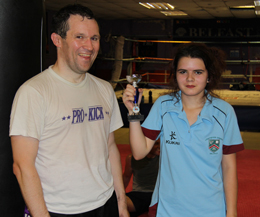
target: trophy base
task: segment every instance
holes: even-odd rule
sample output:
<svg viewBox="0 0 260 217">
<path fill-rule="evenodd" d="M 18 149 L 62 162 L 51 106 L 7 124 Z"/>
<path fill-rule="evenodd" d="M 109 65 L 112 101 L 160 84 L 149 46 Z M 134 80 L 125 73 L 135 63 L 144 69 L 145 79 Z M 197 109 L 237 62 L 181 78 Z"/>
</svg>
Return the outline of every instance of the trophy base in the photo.
<svg viewBox="0 0 260 217">
<path fill-rule="evenodd" d="M 128 115 L 128 120 L 129 122 L 142 121 L 144 120 L 144 115 L 138 114 L 136 115 Z"/>
</svg>

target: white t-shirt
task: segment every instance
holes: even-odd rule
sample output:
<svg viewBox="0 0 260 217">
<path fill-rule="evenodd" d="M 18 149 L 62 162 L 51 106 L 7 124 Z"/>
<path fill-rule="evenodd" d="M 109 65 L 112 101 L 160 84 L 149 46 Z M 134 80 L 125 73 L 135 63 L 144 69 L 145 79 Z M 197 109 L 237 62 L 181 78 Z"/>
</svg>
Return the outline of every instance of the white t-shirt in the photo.
<svg viewBox="0 0 260 217">
<path fill-rule="evenodd" d="M 109 134 L 119 128 L 123 125 L 117 101 L 112 86 L 107 82 L 87 73 L 85 79 L 79 84 L 70 83 L 58 75 L 50 68 L 37 75 L 26 82 L 21 86 L 17 92 L 14 100 L 11 114 L 10 129 L 10 135 L 21 135 L 35 138 L 39 140 L 39 147 L 35 165 L 41 180 L 45 200 L 48 210 L 52 212 L 70 214 L 80 213 L 95 209 L 105 204 L 112 194 L 114 190 L 107 145 Z"/>
</svg>

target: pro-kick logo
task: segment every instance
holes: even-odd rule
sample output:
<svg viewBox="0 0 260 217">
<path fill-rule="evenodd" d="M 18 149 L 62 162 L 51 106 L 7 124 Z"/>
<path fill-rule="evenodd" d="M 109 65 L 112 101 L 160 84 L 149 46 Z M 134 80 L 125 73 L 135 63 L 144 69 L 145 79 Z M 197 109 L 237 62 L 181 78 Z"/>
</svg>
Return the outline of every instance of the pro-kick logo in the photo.
<svg viewBox="0 0 260 217">
<path fill-rule="evenodd" d="M 89 110 L 89 116 L 88 120 L 91 121 L 103 120 L 104 119 L 103 108 L 104 107 L 98 106 L 93 106 L 95 107 L 90 107 Z"/>
<path fill-rule="evenodd" d="M 72 124 L 74 124 L 83 123 L 85 119 L 85 118 L 87 115 L 84 110 L 83 108 L 79 108 L 77 109 L 73 109 L 73 113 Z"/>
<path fill-rule="evenodd" d="M 104 120 L 103 106 L 92 106 L 90 107 L 89 108 L 88 113 L 85 112 L 83 108 L 74 108 L 72 111 L 72 118 L 70 115 L 64 116 L 62 117 L 62 121 L 71 120 L 72 122 L 70 123 L 75 124 L 83 123 L 86 120 L 90 122 L 95 121 Z M 109 115 L 109 112 L 107 111 L 104 113 L 107 115 Z M 88 115 L 88 119 L 87 117 Z"/>
</svg>

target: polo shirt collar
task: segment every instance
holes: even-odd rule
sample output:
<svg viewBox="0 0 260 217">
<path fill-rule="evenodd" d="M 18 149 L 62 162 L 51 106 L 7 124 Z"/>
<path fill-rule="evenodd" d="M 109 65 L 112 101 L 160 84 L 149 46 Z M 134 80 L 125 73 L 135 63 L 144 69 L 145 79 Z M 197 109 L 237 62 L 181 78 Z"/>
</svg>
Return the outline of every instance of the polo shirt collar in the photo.
<svg viewBox="0 0 260 217">
<path fill-rule="evenodd" d="M 176 102 L 177 100 L 171 95 L 170 95 L 173 99 L 172 104 L 169 106 L 167 106 L 166 111 L 167 112 L 174 112 L 180 114 L 182 111 L 182 106 L 183 108 L 182 103 L 181 97 L 180 97 L 178 102 Z M 180 94 L 180 90 L 178 93 Z"/>
<path fill-rule="evenodd" d="M 207 97 L 209 97 L 212 102 L 211 102 L 207 99 L 205 104 L 204 105 L 202 109 L 199 118 L 198 116 L 198 121 L 200 122 L 199 120 L 205 119 L 211 122 L 213 122 L 213 102 L 214 98 L 210 95 Z M 173 112 L 177 113 L 179 118 L 183 118 L 184 120 L 185 116 L 183 111 L 183 107 L 181 97 L 180 97 L 178 102 L 176 103 L 175 99 L 174 101 L 173 99 L 172 106 L 167 107 L 167 112 Z M 178 92 L 179 96 L 181 96 L 181 92 L 180 91 Z"/>
<path fill-rule="evenodd" d="M 200 116 L 201 119 L 205 119 L 211 122 L 213 122 L 213 102 L 210 102 L 207 98 L 207 100 L 203 107 L 201 111 Z M 211 98 L 213 97 L 209 95 L 209 96 L 211 99 L 211 101 L 215 99 Z"/>
<path fill-rule="evenodd" d="M 173 97 L 174 100 L 173 100 L 171 105 L 169 106 L 167 106 L 166 111 L 167 112 L 173 112 L 177 114 L 178 114 L 178 118 L 185 120 L 187 119 L 186 116 L 185 112 L 183 111 L 183 107 L 181 97 L 180 97 L 179 97 L 179 101 L 177 101 L 175 97 L 172 96 L 170 97 Z M 181 96 L 180 90 L 178 93 L 179 95 L 180 96 Z"/>
</svg>

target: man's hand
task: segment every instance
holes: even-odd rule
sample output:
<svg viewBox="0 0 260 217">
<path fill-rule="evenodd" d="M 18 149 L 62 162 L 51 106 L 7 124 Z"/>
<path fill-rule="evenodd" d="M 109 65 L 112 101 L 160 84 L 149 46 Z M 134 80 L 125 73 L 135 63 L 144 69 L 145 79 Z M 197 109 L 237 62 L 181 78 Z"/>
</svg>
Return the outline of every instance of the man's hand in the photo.
<svg viewBox="0 0 260 217">
<path fill-rule="evenodd" d="M 120 217 L 130 217 L 130 215 L 127 209 L 127 207 L 126 196 L 123 200 L 121 199 L 118 200 L 119 216 Z"/>
</svg>

